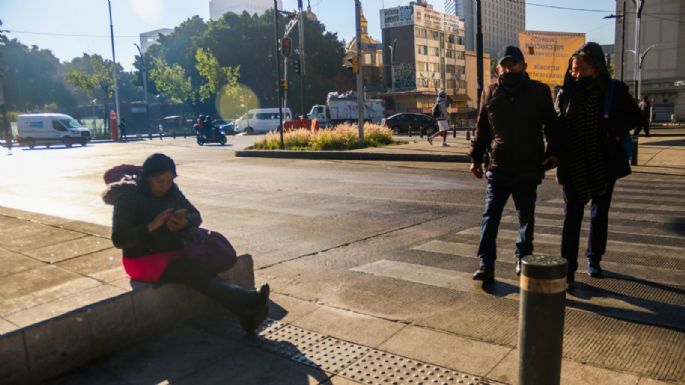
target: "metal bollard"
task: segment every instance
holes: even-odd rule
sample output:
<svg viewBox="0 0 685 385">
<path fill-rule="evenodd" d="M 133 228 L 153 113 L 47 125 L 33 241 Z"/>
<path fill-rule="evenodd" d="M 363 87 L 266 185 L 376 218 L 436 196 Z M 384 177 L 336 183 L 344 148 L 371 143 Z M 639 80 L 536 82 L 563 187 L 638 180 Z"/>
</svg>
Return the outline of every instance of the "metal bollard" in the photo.
<svg viewBox="0 0 685 385">
<path fill-rule="evenodd" d="M 519 338 L 519 367 L 518 384 L 523 385 L 560 385 L 560 380 L 565 308 L 566 297 L 565 292 L 567 285 L 566 280 L 567 264 L 565 258 L 535 255 L 523 258 L 520 285 Z"/>
<path fill-rule="evenodd" d="M 470 140 L 470 131 L 471 131 L 469 127 L 466 127 L 466 140 Z"/>
<path fill-rule="evenodd" d="M 639 147 L 638 139 L 637 137 L 631 136 L 632 148 L 631 161 L 631 165 L 636 166 L 637 166 L 638 162 L 638 145 Z"/>
</svg>

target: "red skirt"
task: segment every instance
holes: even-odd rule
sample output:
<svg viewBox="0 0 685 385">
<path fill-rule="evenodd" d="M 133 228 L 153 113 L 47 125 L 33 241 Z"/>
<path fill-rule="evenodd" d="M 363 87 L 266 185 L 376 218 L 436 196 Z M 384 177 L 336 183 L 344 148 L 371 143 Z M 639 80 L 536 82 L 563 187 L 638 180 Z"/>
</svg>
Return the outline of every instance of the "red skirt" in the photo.
<svg viewBox="0 0 685 385">
<path fill-rule="evenodd" d="M 165 252 L 147 255 L 139 258 L 132 258 L 122 257 L 123 267 L 132 280 L 153 283 L 158 283 L 167 267 L 172 261 L 184 258 L 184 254 L 182 250 L 177 251 Z"/>
</svg>

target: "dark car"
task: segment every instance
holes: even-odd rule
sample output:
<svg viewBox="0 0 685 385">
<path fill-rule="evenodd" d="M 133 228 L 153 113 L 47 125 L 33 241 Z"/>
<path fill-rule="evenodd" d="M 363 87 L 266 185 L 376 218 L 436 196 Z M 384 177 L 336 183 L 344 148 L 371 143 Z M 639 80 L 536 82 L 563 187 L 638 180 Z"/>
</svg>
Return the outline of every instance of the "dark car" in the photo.
<svg viewBox="0 0 685 385">
<path fill-rule="evenodd" d="M 437 120 L 428 115 L 416 113 L 397 113 L 383 120 L 382 124 L 391 129 L 395 134 L 404 133 L 409 133 L 410 128 L 412 132 L 421 132 L 423 133 L 437 131 Z"/>
</svg>

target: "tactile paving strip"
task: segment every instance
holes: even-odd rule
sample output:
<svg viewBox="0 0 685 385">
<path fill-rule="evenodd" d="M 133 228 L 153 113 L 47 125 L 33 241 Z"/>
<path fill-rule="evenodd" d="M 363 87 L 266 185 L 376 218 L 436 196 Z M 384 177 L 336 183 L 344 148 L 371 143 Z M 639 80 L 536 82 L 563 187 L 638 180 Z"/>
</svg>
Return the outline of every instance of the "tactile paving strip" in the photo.
<svg viewBox="0 0 685 385">
<path fill-rule="evenodd" d="M 369 347 L 362 346 L 333 338 L 326 338 L 310 348 L 292 358 L 293 360 L 328 372 L 335 373 L 339 372 L 361 358 L 371 350 Z"/>
<path fill-rule="evenodd" d="M 483 379 L 468 374 L 437 366 L 424 363 L 404 357 L 376 350 L 372 350 L 369 354 L 342 372 L 341 375 L 351 380 L 370 385 L 495 385 L 504 385 L 500 383 Z"/>
<path fill-rule="evenodd" d="M 259 346 L 264 349 L 270 351 L 286 358 L 292 358 L 300 353 L 304 350 L 323 340 L 326 336 L 290 325 L 288 325 L 275 329 L 270 332 L 259 334 Z"/>
</svg>

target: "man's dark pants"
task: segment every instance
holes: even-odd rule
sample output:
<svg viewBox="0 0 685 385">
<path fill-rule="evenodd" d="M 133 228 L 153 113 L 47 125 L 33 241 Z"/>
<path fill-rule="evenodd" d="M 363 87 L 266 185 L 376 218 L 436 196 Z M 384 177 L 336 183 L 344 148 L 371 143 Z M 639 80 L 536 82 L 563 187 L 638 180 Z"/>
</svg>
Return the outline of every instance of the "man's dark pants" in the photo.
<svg viewBox="0 0 685 385">
<path fill-rule="evenodd" d="M 561 249 L 562 257 L 568 261 L 568 269 L 569 273 L 575 272 L 578 267 L 578 255 L 580 234 L 584 212 L 584 208 L 586 203 L 579 199 L 574 191 L 566 185 L 563 186 L 564 209 L 564 218 Z M 591 206 L 591 215 L 590 228 L 588 240 L 588 246 L 585 253 L 585 256 L 599 261 L 606 250 L 608 231 L 608 216 L 613 190 L 615 185 L 615 181 L 610 181 L 608 185 L 605 193 L 592 199 Z"/>
<path fill-rule="evenodd" d="M 538 181 L 532 182 L 512 182 L 488 181 L 486 192 L 485 207 L 481 227 L 481 237 L 478 250 L 478 255 L 481 267 L 493 268 L 496 260 L 496 241 L 503 210 L 510 195 L 513 198 L 519 221 L 519 234 L 516 244 L 515 256 L 519 258 L 532 254 L 533 250 L 534 216 Z"/>
</svg>

